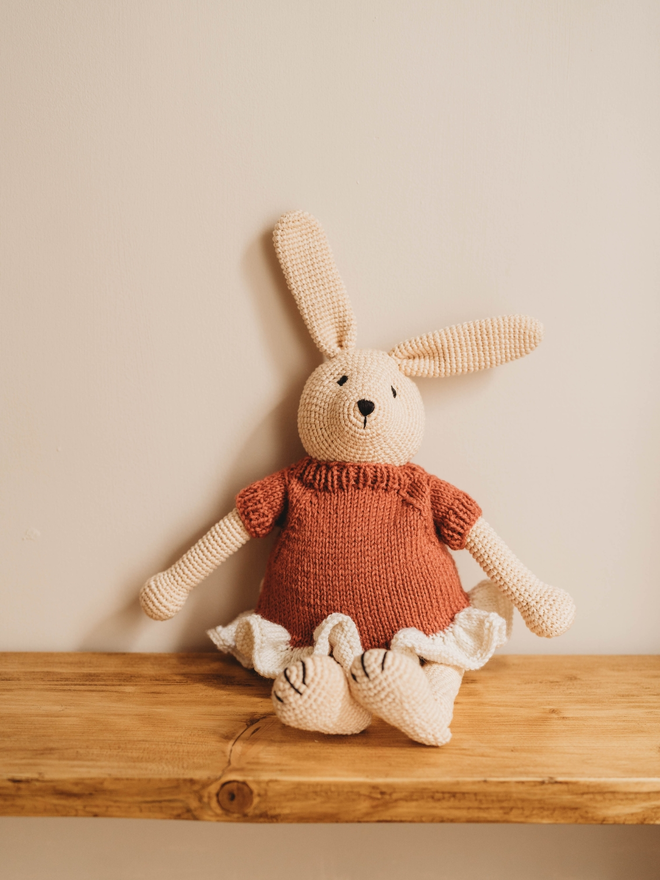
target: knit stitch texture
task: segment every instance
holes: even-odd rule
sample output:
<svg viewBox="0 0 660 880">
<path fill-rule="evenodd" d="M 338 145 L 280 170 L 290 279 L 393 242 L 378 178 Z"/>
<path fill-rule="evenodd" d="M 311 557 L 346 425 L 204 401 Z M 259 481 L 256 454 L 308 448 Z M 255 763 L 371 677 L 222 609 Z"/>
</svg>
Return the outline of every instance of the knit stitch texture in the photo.
<svg viewBox="0 0 660 880">
<path fill-rule="evenodd" d="M 270 556 L 256 614 L 287 629 L 293 648 L 312 645 L 315 628 L 333 612 L 348 615 L 357 626 L 364 649 L 387 646 L 397 631 L 411 626 L 428 635 L 444 630 L 469 602 L 448 549 L 462 549 L 482 510 L 468 495 L 414 465 L 363 464 L 318 461 L 309 457 L 244 489 L 236 498 L 237 509 L 248 534 L 261 538 L 278 525 L 283 529 Z"/>
<path fill-rule="evenodd" d="M 287 282 L 314 342 L 326 356 L 333 357 L 340 352 L 354 347 L 356 334 L 355 320 L 345 287 L 337 269 L 329 242 L 318 220 L 306 212 L 298 211 L 284 215 L 274 229 L 273 242 Z"/>
<path fill-rule="evenodd" d="M 419 377 L 444 377 L 491 368 L 529 354 L 542 340 L 543 328 L 540 322 L 528 316 L 514 315 L 497 317 L 455 325 L 405 341 L 396 346 L 389 354 L 397 361 L 404 375 Z"/>
</svg>

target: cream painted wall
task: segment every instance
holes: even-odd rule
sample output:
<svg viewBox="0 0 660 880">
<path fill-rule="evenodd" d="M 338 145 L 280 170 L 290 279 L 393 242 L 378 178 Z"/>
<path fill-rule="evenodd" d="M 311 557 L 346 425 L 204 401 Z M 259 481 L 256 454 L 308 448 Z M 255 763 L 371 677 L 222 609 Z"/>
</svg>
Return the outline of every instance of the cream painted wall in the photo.
<svg viewBox="0 0 660 880">
<path fill-rule="evenodd" d="M 295 432 L 296 398 L 318 358 L 283 282 L 270 245 L 270 229 L 282 211 L 300 207 L 318 215 L 329 233 L 359 321 L 359 345 L 388 348 L 408 336 L 464 320 L 505 313 L 528 312 L 544 321 L 547 339 L 533 356 L 490 373 L 421 383 L 429 420 L 418 463 L 476 496 L 494 527 L 539 576 L 572 592 L 580 612 L 572 631 L 556 642 L 540 641 L 519 625 L 507 650 L 518 652 L 654 652 L 658 651 L 659 399 L 660 7 L 654 0 L 548 0 L 477 2 L 404 0 L 239 2 L 5 0 L 0 6 L 0 279 L 2 303 L 2 482 L 0 647 L 6 650 L 208 650 L 203 631 L 252 604 L 269 543 L 251 542 L 197 590 L 177 619 L 158 625 L 141 616 L 135 597 L 144 578 L 168 565 L 232 505 L 236 490 L 302 454 Z M 469 586 L 481 575 L 469 558 L 458 562 Z"/>
</svg>

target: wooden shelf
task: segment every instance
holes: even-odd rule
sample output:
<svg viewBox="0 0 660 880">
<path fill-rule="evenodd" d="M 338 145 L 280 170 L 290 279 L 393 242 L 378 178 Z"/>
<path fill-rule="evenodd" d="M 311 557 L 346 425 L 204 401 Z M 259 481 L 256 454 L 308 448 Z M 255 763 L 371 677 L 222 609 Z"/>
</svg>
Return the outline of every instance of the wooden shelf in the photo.
<svg viewBox="0 0 660 880">
<path fill-rule="evenodd" d="M 440 750 L 418 745 L 379 720 L 357 737 L 327 737 L 283 727 L 271 711 L 270 683 L 218 654 L 0 654 L 0 814 L 19 816 L 103 816 L 262 822 L 351 822 L 374 821 L 457 822 L 660 823 L 660 656 L 499 656 L 477 673 L 467 674 L 456 704 L 452 741 Z"/>
</svg>

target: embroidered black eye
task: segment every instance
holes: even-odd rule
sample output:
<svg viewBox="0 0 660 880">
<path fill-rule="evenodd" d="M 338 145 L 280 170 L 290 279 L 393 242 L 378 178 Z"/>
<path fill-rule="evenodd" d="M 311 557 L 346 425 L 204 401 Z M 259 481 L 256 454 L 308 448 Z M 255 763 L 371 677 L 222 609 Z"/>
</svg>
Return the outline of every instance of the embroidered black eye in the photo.
<svg viewBox="0 0 660 880">
<path fill-rule="evenodd" d="M 343 386 L 348 379 L 348 376 L 344 375 L 337 381 L 337 383 L 339 386 Z"/>
<path fill-rule="evenodd" d="M 396 398 L 397 394 L 397 393 L 393 386 L 391 386 L 392 393 L 394 398 Z"/>
</svg>

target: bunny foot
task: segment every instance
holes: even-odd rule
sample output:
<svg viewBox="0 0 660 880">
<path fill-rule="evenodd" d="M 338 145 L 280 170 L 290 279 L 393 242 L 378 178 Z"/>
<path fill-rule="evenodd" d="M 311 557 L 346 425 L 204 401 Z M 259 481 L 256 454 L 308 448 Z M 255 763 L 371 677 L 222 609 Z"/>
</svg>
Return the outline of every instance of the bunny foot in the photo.
<svg viewBox="0 0 660 880">
<path fill-rule="evenodd" d="M 272 699 L 276 714 L 284 724 L 297 728 L 329 734 L 356 734 L 365 729 L 371 721 L 371 714 L 353 698 L 344 672 L 341 666 L 329 656 L 313 655 L 288 666 L 278 677 L 273 684 Z"/>
<path fill-rule="evenodd" d="M 440 746 L 446 744 L 451 738 L 449 726 L 452 716 L 455 693 L 446 695 L 451 699 L 436 699 L 435 692 L 447 688 L 435 688 L 418 661 L 398 652 L 373 648 L 356 658 L 350 669 L 350 687 L 356 699 L 368 710 L 402 731 L 415 741 L 428 745 Z"/>
</svg>

